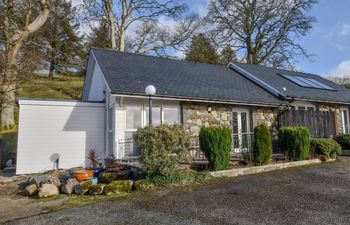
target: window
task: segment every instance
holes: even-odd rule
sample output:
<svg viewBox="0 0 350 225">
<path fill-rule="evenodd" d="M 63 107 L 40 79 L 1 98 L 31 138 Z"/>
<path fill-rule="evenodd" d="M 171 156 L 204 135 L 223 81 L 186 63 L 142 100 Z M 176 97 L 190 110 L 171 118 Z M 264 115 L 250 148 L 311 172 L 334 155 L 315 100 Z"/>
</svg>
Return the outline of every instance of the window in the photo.
<svg viewBox="0 0 350 225">
<path fill-rule="evenodd" d="M 342 108 L 341 111 L 341 124 L 342 132 L 345 133 L 349 133 L 349 116 L 348 109 L 346 108 Z"/>
<path fill-rule="evenodd" d="M 155 127 L 156 126 L 161 124 L 161 108 L 156 106 L 153 106 L 152 109 L 152 123 Z M 145 117 L 146 124 L 144 125 L 148 125 L 149 123 L 149 107 L 145 107 L 146 119 Z"/>
<path fill-rule="evenodd" d="M 179 113 L 177 108 L 163 108 L 163 124 L 173 124 L 178 123 L 178 115 Z"/>
<path fill-rule="evenodd" d="M 289 75 L 283 74 L 280 75 L 302 87 L 313 88 L 320 89 L 331 90 L 335 91 L 336 90 L 323 83 L 317 80 L 312 78 L 308 78 L 296 76 Z"/>
<path fill-rule="evenodd" d="M 141 122 L 141 107 L 136 107 L 136 106 L 134 107 L 126 107 L 126 129 L 129 130 L 135 130 L 140 127 L 141 127 L 142 123 Z"/>
</svg>

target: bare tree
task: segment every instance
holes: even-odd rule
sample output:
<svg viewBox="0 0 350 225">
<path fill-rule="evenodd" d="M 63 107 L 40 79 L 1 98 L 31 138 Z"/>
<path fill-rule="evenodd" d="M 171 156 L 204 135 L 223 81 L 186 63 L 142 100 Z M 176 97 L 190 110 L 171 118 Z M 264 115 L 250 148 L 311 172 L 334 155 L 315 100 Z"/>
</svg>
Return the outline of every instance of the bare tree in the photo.
<svg viewBox="0 0 350 225">
<path fill-rule="evenodd" d="M 0 98 L 1 96 L 1 128 L 5 129 L 11 127 L 15 124 L 14 118 L 15 102 L 15 97 L 18 80 L 18 69 L 22 66 L 18 64 L 18 57 L 22 58 L 26 55 L 20 54 L 20 49 L 28 38 L 39 29 L 40 29 L 47 19 L 49 12 L 50 0 L 31 0 L 21 1 L 5 0 L 1 2 L 0 8 L 2 12 L 0 19 L 1 24 L 0 31 L 1 38 L 0 51 L 0 61 L 2 62 L 0 70 L 1 75 L 0 79 L 1 87 Z M 37 15 L 33 20 L 33 14 L 37 14 Z"/>
<path fill-rule="evenodd" d="M 307 34 L 312 29 L 312 23 L 316 20 L 306 14 L 318 0 L 212 0 L 209 5 L 209 10 L 207 18 L 208 22 L 213 26 L 212 35 L 213 39 L 220 45 L 230 45 L 234 47 L 235 52 L 240 53 L 247 63 L 254 64 L 265 64 L 277 67 L 288 67 L 292 66 L 297 55 L 309 56 L 301 45 L 296 41 L 299 37 Z"/>
<path fill-rule="evenodd" d="M 197 16 L 189 15 L 185 18 L 180 16 L 186 11 L 185 5 L 179 0 L 102 0 L 85 0 L 84 3 L 85 8 L 89 13 L 91 19 L 107 21 L 110 27 L 111 46 L 119 51 L 123 51 L 136 52 L 142 54 L 146 54 L 150 52 L 154 52 L 159 55 L 167 51 L 163 50 L 169 47 L 177 48 L 190 38 L 196 29 L 200 26 L 200 22 Z M 171 29 L 158 21 L 163 16 L 176 20 L 176 27 Z"/>
</svg>

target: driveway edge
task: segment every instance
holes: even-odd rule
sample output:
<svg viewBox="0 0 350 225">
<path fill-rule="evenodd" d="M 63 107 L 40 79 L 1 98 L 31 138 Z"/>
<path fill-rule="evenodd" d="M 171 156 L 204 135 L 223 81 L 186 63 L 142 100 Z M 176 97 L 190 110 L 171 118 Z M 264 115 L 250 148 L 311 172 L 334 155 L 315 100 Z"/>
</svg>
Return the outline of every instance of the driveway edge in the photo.
<svg viewBox="0 0 350 225">
<path fill-rule="evenodd" d="M 259 173 L 272 171 L 279 170 L 287 168 L 302 166 L 312 164 L 321 163 L 323 162 L 319 159 L 313 159 L 309 160 L 306 160 L 291 162 L 272 164 L 260 166 L 255 166 L 243 168 L 227 170 L 209 172 L 210 175 L 217 178 L 222 177 L 235 177 L 245 175 L 255 174 Z M 327 159 L 326 163 L 327 162 L 332 162 L 336 160 L 337 159 Z"/>
</svg>

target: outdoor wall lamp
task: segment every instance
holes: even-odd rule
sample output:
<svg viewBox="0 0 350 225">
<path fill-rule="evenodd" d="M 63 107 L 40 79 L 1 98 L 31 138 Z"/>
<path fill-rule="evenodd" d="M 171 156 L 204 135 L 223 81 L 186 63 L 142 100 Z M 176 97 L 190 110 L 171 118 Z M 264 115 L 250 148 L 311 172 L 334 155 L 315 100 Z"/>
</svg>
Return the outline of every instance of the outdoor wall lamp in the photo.
<svg viewBox="0 0 350 225">
<path fill-rule="evenodd" d="M 207 112 L 210 113 L 212 112 L 212 107 L 209 105 L 207 109 Z"/>
<path fill-rule="evenodd" d="M 148 85 L 145 89 L 145 92 L 146 94 L 149 98 L 149 125 L 152 125 L 152 96 L 154 96 L 156 92 L 156 88 L 152 85 Z"/>
</svg>

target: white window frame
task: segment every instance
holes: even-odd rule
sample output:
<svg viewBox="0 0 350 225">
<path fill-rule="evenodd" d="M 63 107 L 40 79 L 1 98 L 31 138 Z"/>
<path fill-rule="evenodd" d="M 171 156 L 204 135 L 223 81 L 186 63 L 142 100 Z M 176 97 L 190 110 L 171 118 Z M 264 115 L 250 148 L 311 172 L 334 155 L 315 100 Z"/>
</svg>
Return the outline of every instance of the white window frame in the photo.
<svg viewBox="0 0 350 225">
<path fill-rule="evenodd" d="M 349 127 L 350 129 L 349 120 L 349 109 L 346 107 L 341 107 L 340 110 L 341 121 L 341 125 L 342 133 L 349 133 Z M 347 118 L 347 123 L 349 124 L 345 124 L 345 120 L 344 116 L 348 117 Z M 346 115 L 343 114 L 344 110 L 346 113 Z"/>
</svg>

